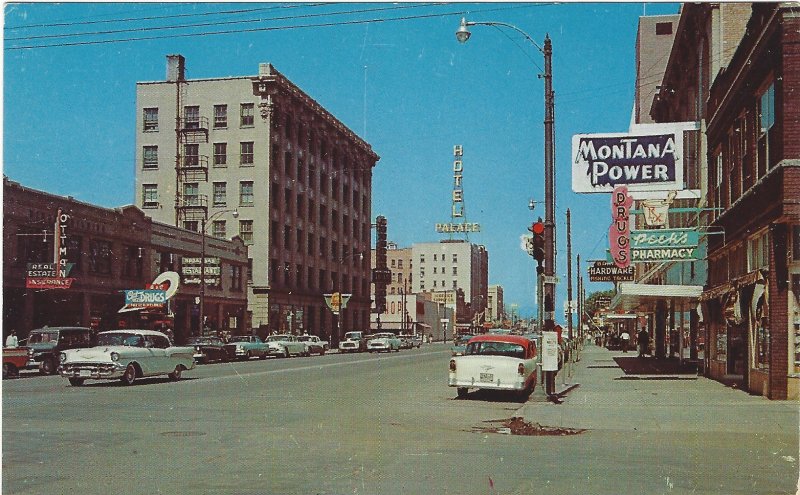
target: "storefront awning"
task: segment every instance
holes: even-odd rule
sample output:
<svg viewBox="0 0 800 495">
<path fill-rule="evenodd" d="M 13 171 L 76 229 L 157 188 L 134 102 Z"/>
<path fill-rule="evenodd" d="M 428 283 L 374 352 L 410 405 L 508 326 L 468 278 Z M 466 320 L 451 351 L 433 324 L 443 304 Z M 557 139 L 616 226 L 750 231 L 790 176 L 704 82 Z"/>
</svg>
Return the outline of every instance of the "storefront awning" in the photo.
<svg viewBox="0 0 800 495">
<path fill-rule="evenodd" d="M 704 287 L 695 285 L 664 285 L 629 283 L 620 283 L 611 304 L 611 309 L 627 311 L 641 310 L 646 311 L 652 311 L 659 300 L 683 300 L 689 302 L 698 301 Z"/>
<path fill-rule="evenodd" d="M 636 319 L 638 315 L 634 314 L 607 314 L 606 313 L 605 318 L 609 320 L 623 320 Z"/>
</svg>

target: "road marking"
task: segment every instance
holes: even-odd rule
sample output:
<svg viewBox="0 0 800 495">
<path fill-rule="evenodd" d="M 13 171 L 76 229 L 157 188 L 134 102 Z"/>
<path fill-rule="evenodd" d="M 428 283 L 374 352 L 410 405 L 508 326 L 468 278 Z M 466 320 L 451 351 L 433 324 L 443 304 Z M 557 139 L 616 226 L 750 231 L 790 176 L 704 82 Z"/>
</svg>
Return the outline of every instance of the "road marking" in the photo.
<svg viewBox="0 0 800 495">
<path fill-rule="evenodd" d="M 220 376 L 204 378 L 200 377 L 193 380 L 189 380 L 185 383 L 193 383 L 197 382 L 202 383 L 221 381 L 238 378 L 243 381 L 247 377 L 253 377 L 297 371 L 318 370 L 335 367 L 373 362 L 387 360 L 408 359 L 435 355 L 449 353 L 449 349 L 421 354 L 384 356 L 378 359 L 374 358 L 359 359 L 352 361 L 343 361 L 335 363 L 320 364 L 282 369 L 257 371 L 240 374 L 238 370 L 234 367 L 235 375 Z"/>
</svg>

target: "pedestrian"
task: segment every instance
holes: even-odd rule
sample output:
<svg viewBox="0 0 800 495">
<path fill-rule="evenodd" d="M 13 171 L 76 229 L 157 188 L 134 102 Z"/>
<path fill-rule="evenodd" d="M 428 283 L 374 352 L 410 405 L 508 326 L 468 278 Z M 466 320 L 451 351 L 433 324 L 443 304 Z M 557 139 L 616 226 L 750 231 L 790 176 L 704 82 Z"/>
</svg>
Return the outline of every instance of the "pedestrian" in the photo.
<svg viewBox="0 0 800 495">
<path fill-rule="evenodd" d="M 12 329 L 11 332 L 7 338 L 5 344 L 6 347 L 11 347 L 15 348 L 18 347 L 18 338 L 16 334 L 16 331 Z"/>
<path fill-rule="evenodd" d="M 638 335 L 638 339 L 639 357 L 645 357 L 645 355 L 649 353 L 649 334 L 643 326 Z"/>
<path fill-rule="evenodd" d="M 629 333 L 625 330 L 624 329 L 620 336 L 623 353 L 627 353 L 630 337 Z"/>
</svg>

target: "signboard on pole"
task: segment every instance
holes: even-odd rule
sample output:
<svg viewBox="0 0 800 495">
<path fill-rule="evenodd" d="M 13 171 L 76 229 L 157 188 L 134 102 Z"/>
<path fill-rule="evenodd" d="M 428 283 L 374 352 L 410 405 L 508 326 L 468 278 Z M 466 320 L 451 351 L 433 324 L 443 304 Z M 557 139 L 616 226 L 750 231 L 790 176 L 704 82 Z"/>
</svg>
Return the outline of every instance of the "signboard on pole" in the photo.
<svg viewBox="0 0 800 495">
<path fill-rule="evenodd" d="M 634 266 L 629 266 L 625 268 L 618 267 L 612 262 L 597 260 L 593 265 L 588 267 L 589 280 L 593 282 L 615 282 L 634 281 Z"/>
<path fill-rule="evenodd" d="M 558 371 L 558 336 L 557 332 L 547 331 L 542 333 L 542 371 Z"/>
<path fill-rule="evenodd" d="M 574 135 L 572 141 L 572 190 L 577 193 L 609 193 L 617 186 L 626 184 L 632 192 L 645 191 L 684 190 L 683 167 L 683 129 L 677 129 L 673 132 L 645 134 L 618 133 L 610 134 L 582 134 Z"/>
</svg>

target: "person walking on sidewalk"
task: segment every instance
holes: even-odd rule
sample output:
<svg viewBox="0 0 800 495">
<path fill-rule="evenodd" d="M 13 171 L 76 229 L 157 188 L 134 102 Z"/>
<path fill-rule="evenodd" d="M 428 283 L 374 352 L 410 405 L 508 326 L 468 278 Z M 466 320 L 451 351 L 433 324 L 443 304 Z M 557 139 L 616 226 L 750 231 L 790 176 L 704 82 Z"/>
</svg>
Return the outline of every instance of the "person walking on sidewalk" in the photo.
<svg viewBox="0 0 800 495">
<path fill-rule="evenodd" d="M 627 353 L 630 336 L 627 330 L 623 330 L 623 331 L 620 336 L 623 353 Z"/>
<path fill-rule="evenodd" d="M 644 357 L 649 351 L 649 334 L 643 326 L 638 335 L 638 339 L 639 357 Z"/>
</svg>

